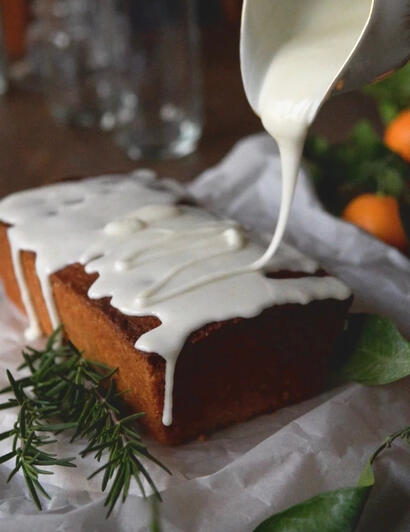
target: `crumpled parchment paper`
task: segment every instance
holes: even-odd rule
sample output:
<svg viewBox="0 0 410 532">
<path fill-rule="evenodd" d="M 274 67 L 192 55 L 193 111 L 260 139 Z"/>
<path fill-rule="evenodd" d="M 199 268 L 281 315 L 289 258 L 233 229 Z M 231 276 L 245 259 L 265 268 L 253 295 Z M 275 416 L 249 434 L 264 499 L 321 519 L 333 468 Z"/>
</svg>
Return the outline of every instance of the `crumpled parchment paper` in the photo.
<svg viewBox="0 0 410 532">
<path fill-rule="evenodd" d="M 410 424 L 410 378 L 391 385 L 371 388 L 350 384 L 327 392 L 313 399 L 220 431 L 204 442 L 194 442 L 175 448 L 165 448 L 147 439 L 150 450 L 173 471 L 172 477 L 148 463 L 148 467 L 162 493 L 161 522 L 163 532 L 248 532 L 268 516 L 319 492 L 354 485 L 369 455 L 388 434 Z M 328 270 L 350 285 L 356 296 L 355 308 L 391 316 L 405 334 L 410 335 L 410 261 L 395 250 L 325 212 L 315 197 L 308 180 L 302 170 L 286 237 L 287 241 L 318 260 Z M 149 531 L 150 507 L 134 486 L 125 504 L 120 505 L 109 520 L 105 520 L 104 495 L 99 492 L 100 479 L 86 480 L 96 464 L 90 459 L 77 459 L 77 469 L 58 468 L 53 476 L 43 478 L 52 501 L 44 501 L 45 511 L 38 512 L 31 501 L 21 477 L 15 477 L 9 485 L 5 483 L 13 462 L 0 465 L 0 532 L 113 532 Z M 280 164 L 276 147 L 266 134 L 249 137 L 238 143 L 220 164 L 206 172 L 188 186 L 189 192 L 212 210 L 235 218 L 259 235 L 268 238 L 273 229 L 280 201 Z M 378 460 L 376 468 L 376 485 L 359 527 L 360 531 L 406 532 L 410 530 L 410 450 L 399 443 Z M 20 359 L 25 320 L 0 291 L 0 387 L 5 383 L 4 369 L 15 369 Z M 80 442 L 73 447 L 63 440 L 55 447 L 60 456 L 75 456 L 82 447 Z M 1 411 L 0 431 L 8 429 L 16 418 L 13 411 Z M 0 454 L 9 450 L 9 441 L 0 443 Z"/>
</svg>

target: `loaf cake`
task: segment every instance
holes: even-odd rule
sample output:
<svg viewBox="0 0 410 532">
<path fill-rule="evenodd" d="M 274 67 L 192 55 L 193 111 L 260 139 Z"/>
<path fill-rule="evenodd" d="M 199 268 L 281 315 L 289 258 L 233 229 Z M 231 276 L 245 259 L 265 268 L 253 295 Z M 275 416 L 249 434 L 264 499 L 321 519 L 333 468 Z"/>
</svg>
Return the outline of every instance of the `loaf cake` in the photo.
<svg viewBox="0 0 410 532">
<path fill-rule="evenodd" d="M 165 444 L 176 444 L 206 434 L 219 428 L 312 396 L 323 388 L 329 356 L 351 301 L 349 289 L 339 281 L 321 271 L 315 262 L 284 245 L 264 272 L 251 267 L 264 249 L 233 221 L 219 219 L 190 203 L 181 192 L 142 173 L 124 176 L 107 176 L 57 184 L 12 195 L 0 201 L 0 273 L 8 298 L 29 317 L 28 338 L 43 332 L 49 334 L 61 321 L 67 338 L 88 358 L 118 368 L 116 379 L 119 390 L 128 390 L 124 398 L 133 411 L 146 412 L 140 422 L 159 441 Z"/>
</svg>

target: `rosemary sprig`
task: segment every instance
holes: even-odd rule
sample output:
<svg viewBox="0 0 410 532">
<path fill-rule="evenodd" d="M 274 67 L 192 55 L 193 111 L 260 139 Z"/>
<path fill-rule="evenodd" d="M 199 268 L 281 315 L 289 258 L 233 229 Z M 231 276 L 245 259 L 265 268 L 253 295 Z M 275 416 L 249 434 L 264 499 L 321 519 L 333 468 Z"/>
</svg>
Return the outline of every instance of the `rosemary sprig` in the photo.
<svg viewBox="0 0 410 532">
<path fill-rule="evenodd" d="M 15 458 L 15 466 L 7 479 L 8 483 L 18 471 L 22 470 L 25 480 L 36 506 L 41 510 L 42 506 L 39 498 L 38 491 L 48 498 L 50 497 L 39 481 L 39 475 L 52 474 L 49 470 L 41 469 L 45 466 L 55 466 L 76 467 L 73 463 L 74 458 L 59 459 L 53 454 L 44 451 L 43 447 L 56 441 L 49 438 L 44 432 L 53 430 L 48 425 L 41 422 L 43 405 L 37 400 L 28 396 L 25 392 L 21 384 L 15 381 L 12 375 L 8 370 L 7 375 L 10 383 L 10 387 L 14 394 L 15 398 L 10 400 L 6 403 L 0 405 L 0 409 L 15 407 L 19 408 L 18 416 L 13 428 L 0 434 L 0 441 L 13 436 L 12 450 L 0 458 L 0 464 Z M 54 430 L 64 430 L 72 427 L 73 423 L 65 423 L 54 426 Z"/>
<path fill-rule="evenodd" d="M 43 352 L 28 347 L 23 353 L 24 362 L 19 369 L 28 368 L 30 375 L 16 380 L 11 373 L 7 372 L 10 386 L 2 391 L 12 392 L 13 398 L 1 405 L 0 409 L 15 407 L 19 409 L 18 418 L 13 428 L 0 435 L 0 439 L 13 437 L 12 451 L 0 457 L 0 464 L 15 457 L 17 463 L 8 480 L 10 480 L 21 468 L 33 500 L 40 510 L 41 506 L 38 492 L 48 496 L 38 478 L 40 474 L 53 474 L 39 467 L 59 465 L 74 468 L 73 458 L 61 459 L 39 448 L 56 441 L 46 436 L 47 432 L 58 433 L 73 428 L 72 441 L 82 437 L 88 443 L 80 454 L 83 458 L 91 452 L 98 462 L 106 457 L 106 462 L 92 474 L 90 478 L 104 472 L 102 480 L 102 492 L 109 486 L 105 504 L 108 508 L 107 518 L 120 498 L 125 501 L 133 478 L 145 497 L 143 478 L 150 485 L 156 497 L 161 500 L 158 490 L 143 463 L 144 458 L 152 461 L 169 473 L 168 469 L 151 455 L 139 435 L 135 422 L 143 413 L 122 416 L 118 406 L 121 394 L 116 389 L 112 377 L 116 371 L 103 364 L 86 360 L 72 344 L 61 345 L 57 340 L 61 331 L 57 330 L 49 339 Z"/>
</svg>

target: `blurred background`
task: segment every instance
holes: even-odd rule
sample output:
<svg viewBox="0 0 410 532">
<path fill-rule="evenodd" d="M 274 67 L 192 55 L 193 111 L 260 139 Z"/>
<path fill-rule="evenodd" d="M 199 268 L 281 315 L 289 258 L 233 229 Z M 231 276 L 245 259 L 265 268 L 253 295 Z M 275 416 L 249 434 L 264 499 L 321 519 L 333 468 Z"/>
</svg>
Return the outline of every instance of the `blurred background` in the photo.
<svg viewBox="0 0 410 532">
<path fill-rule="evenodd" d="M 259 120 L 252 112 L 244 96 L 239 69 L 239 35 L 241 0 L 0 0 L 0 197 L 13 191 L 54 181 L 65 177 L 127 171 L 139 166 L 150 167 L 162 174 L 185 182 L 220 160 L 240 137 L 262 130 Z M 326 208 L 408 252 L 410 131 L 410 73 L 407 67 L 396 75 L 370 89 L 333 98 L 324 107 L 314 125 L 305 153 L 318 194 Z"/>
</svg>

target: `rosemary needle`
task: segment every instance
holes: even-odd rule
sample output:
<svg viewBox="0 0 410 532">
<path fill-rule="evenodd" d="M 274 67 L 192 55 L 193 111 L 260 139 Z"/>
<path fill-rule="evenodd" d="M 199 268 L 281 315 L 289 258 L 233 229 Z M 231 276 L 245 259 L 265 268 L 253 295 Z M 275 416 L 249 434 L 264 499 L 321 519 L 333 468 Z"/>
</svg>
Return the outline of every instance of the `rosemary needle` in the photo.
<svg viewBox="0 0 410 532">
<path fill-rule="evenodd" d="M 18 369 L 28 368 L 30 376 L 17 379 L 7 370 L 10 386 L 0 392 L 12 392 L 12 398 L 0 405 L 0 409 L 18 408 L 18 416 L 13 428 L 0 434 L 0 440 L 12 438 L 12 450 L 0 457 L 0 464 L 15 458 L 15 466 L 9 476 L 8 481 L 21 469 L 32 498 L 38 508 L 42 508 L 39 494 L 49 497 L 39 480 L 40 475 L 53 474 L 43 466 L 75 467 L 74 458 L 60 458 L 44 450 L 47 445 L 56 441 L 50 435 L 71 429 L 73 433 L 71 441 L 81 438 L 87 442 L 81 453 L 81 458 L 93 453 L 96 460 L 105 462 L 90 477 L 103 473 L 101 486 L 103 491 L 108 490 L 105 502 L 108 517 L 119 500 L 125 502 L 133 478 L 145 497 L 144 479 L 151 488 L 157 499 L 162 499 L 149 473 L 143 463 L 144 459 L 152 461 L 169 473 L 168 469 L 152 456 L 143 442 L 136 426 L 136 421 L 143 413 L 122 416 L 118 406 L 122 393 L 118 392 L 112 378 L 116 371 L 103 364 L 86 360 L 72 344 L 61 344 L 57 341 L 61 331 L 57 329 L 50 337 L 43 351 L 28 348 L 22 354 L 24 361 Z"/>
</svg>

